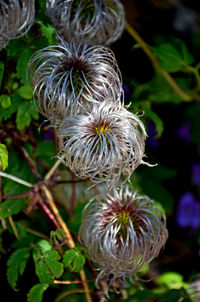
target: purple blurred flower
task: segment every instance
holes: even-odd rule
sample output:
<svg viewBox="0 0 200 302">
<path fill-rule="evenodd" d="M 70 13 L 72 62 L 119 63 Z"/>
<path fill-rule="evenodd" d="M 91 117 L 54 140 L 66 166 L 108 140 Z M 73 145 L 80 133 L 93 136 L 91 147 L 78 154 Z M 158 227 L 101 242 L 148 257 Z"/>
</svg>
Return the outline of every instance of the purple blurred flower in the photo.
<svg viewBox="0 0 200 302">
<path fill-rule="evenodd" d="M 190 122 L 186 124 L 177 129 L 177 132 L 176 133 L 179 138 L 183 140 L 189 145 L 192 143 L 191 134 L 191 124 Z"/>
<path fill-rule="evenodd" d="M 177 214 L 176 221 L 180 228 L 181 227 L 189 227 L 193 229 L 197 229 L 200 228 L 200 202 L 195 200 L 193 194 L 189 192 L 188 192 L 184 194 L 180 197 Z"/>
<path fill-rule="evenodd" d="M 192 183 L 196 185 L 200 185 L 200 164 L 196 163 L 194 163 L 194 165 L 193 163 L 191 167 L 192 175 Z"/>
<path fill-rule="evenodd" d="M 148 128 L 148 137 L 146 142 L 153 148 L 158 148 L 160 144 L 159 140 L 156 137 L 158 133 L 157 132 L 155 124 L 152 122 L 148 122 L 147 126 Z"/>
<path fill-rule="evenodd" d="M 45 141 L 52 141 L 54 138 L 54 129 L 53 128 L 49 128 L 49 130 L 48 128 L 46 132 L 45 130 L 44 136 L 45 137 L 43 137 Z"/>
<path fill-rule="evenodd" d="M 128 98 L 129 97 L 131 93 L 131 89 L 128 85 L 124 84 L 123 85 L 124 94 L 125 98 Z"/>
</svg>

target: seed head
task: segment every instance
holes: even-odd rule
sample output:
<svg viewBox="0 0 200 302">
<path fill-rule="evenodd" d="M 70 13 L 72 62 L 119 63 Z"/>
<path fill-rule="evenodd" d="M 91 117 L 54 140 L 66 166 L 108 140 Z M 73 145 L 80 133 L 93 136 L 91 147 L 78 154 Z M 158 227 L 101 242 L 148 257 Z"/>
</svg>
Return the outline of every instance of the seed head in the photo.
<svg viewBox="0 0 200 302">
<path fill-rule="evenodd" d="M 35 1 L 33 0 L 0 0 L 0 47 L 6 47 L 7 44 L 9 40 L 18 38 L 24 35 L 25 35 L 32 25 L 34 21 L 35 9 Z"/>
<path fill-rule="evenodd" d="M 84 209 L 80 231 L 80 238 L 82 242 L 88 249 L 89 254 L 93 261 L 97 263 L 101 271 L 97 279 L 105 278 L 110 281 L 119 278 L 123 279 L 127 276 L 132 276 L 136 273 L 146 264 L 153 260 L 159 253 L 166 241 L 168 235 L 165 222 L 165 217 L 156 206 L 154 201 L 150 200 L 147 196 L 140 196 L 126 186 L 119 190 L 113 189 L 112 193 L 108 193 L 102 196 L 97 196 L 92 199 Z"/>
<path fill-rule="evenodd" d="M 95 45 L 101 44 L 105 45 L 109 45 L 118 39 L 121 35 L 124 29 L 125 20 L 124 11 L 123 5 L 117 0 L 67 0 L 63 1 L 59 0 L 47 0 L 47 13 L 51 19 L 56 29 L 61 36 L 68 42 L 74 39 L 77 41 L 84 40 L 88 40 L 89 43 Z"/>
<path fill-rule="evenodd" d="M 146 134 L 143 124 L 136 115 L 132 114 L 123 107 L 107 100 L 98 106 L 94 106 L 91 112 L 86 112 L 83 114 L 67 117 L 61 124 L 58 133 L 60 140 L 60 150 L 61 154 L 64 158 L 66 165 L 77 175 L 82 178 L 88 178 L 97 183 L 104 180 L 109 188 L 119 182 L 121 176 L 125 176 L 125 181 L 129 179 L 134 170 L 143 162 L 142 158 L 144 154 L 144 146 Z"/>
<path fill-rule="evenodd" d="M 55 46 L 51 46 L 38 51 L 32 58 L 29 65 L 29 72 L 30 71 L 34 88 L 34 95 L 39 99 L 39 109 L 41 113 L 51 120 L 59 122 L 65 117 L 70 114 L 77 114 L 81 109 L 90 110 L 94 103 L 102 102 L 105 98 L 109 98 L 114 102 L 120 102 L 121 97 L 123 100 L 123 92 L 120 72 L 114 55 L 110 49 L 100 46 L 90 47 L 89 45 L 81 43 L 77 45 L 73 42 L 68 44 L 60 38 L 60 43 Z"/>
</svg>

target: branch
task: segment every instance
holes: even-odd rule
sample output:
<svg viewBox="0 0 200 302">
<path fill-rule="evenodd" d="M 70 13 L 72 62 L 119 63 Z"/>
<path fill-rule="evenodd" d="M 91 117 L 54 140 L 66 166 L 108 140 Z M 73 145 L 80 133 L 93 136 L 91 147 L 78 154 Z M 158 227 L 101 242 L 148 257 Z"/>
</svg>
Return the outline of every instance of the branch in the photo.
<svg viewBox="0 0 200 302">
<path fill-rule="evenodd" d="M 192 100 L 192 97 L 183 90 L 174 80 L 169 73 L 168 73 L 160 67 L 159 62 L 157 58 L 153 53 L 149 47 L 145 42 L 130 24 L 126 23 L 126 27 L 125 25 L 127 31 L 133 38 L 141 47 L 146 54 L 152 62 L 153 65 L 155 69 L 159 72 L 172 88 L 183 100 L 188 102 Z"/>
<path fill-rule="evenodd" d="M 44 179 L 47 180 L 49 180 L 54 173 L 55 171 L 62 161 L 63 158 L 61 157 L 60 159 L 55 162 L 55 163 L 46 175 Z"/>
<path fill-rule="evenodd" d="M 33 192 L 31 190 L 20 194 L 10 195 L 2 195 L 1 198 L 4 199 L 11 199 L 20 198 L 28 196 Z"/>
<path fill-rule="evenodd" d="M 51 193 L 45 185 L 44 184 L 41 188 L 43 191 L 46 197 L 46 200 L 49 205 L 51 208 L 58 222 L 64 231 L 65 232 L 68 244 L 68 245 L 71 249 L 75 248 L 75 244 L 70 232 L 67 226 L 64 221 L 60 215 L 55 203 L 51 194 Z M 86 276 L 84 270 L 81 270 L 80 272 L 81 280 L 83 281 L 83 285 L 87 300 L 87 302 L 92 302 L 92 300 L 89 291 L 88 285 L 86 282 Z"/>
<path fill-rule="evenodd" d="M 63 298 L 69 295 L 77 293 L 84 293 L 84 290 L 82 289 L 74 289 L 72 290 L 66 291 L 60 294 L 55 300 L 55 302 L 59 302 L 63 300 Z"/>
<path fill-rule="evenodd" d="M 16 238 L 18 239 L 16 240 L 20 240 L 20 237 L 17 229 L 13 220 L 12 216 L 8 217 L 9 221 L 14 233 Z"/>
<path fill-rule="evenodd" d="M 8 174 L 4 172 L 0 171 L 0 176 L 10 179 L 25 186 L 32 188 L 34 185 L 26 181 L 14 176 L 10 174 Z"/>
<path fill-rule="evenodd" d="M 57 222 L 54 216 L 44 202 L 40 195 L 39 196 L 39 193 L 37 197 L 40 205 L 46 214 L 56 227 L 56 228 L 60 228 L 60 226 Z"/>
</svg>

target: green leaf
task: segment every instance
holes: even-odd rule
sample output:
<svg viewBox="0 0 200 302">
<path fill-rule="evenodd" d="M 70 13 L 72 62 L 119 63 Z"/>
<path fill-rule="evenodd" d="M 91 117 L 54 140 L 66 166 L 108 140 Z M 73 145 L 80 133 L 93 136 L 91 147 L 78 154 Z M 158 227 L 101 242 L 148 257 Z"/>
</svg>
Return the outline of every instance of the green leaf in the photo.
<svg viewBox="0 0 200 302">
<path fill-rule="evenodd" d="M 27 296 L 27 301 L 30 302 L 42 302 L 43 295 L 44 291 L 48 288 L 49 285 L 45 283 L 41 283 L 34 285 L 29 292 Z"/>
<path fill-rule="evenodd" d="M 19 39 L 14 39 L 16 40 L 10 40 L 8 44 L 7 50 L 8 52 L 8 56 L 14 56 L 18 54 L 18 53 L 23 51 L 27 46 L 25 42 Z"/>
<path fill-rule="evenodd" d="M 8 153 L 7 148 L 4 144 L 0 144 L 0 168 L 2 168 L 3 172 L 8 166 Z"/>
<path fill-rule="evenodd" d="M 156 126 L 156 130 L 158 134 L 157 134 L 156 138 L 160 137 L 164 129 L 163 122 L 159 116 L 158 116 L 156 112 L 149 108 L 146 108 L 145 111 L 145 116 L 150 118 L 155 124 Z"/>
<path fill-rule="evenodd" d="M 39 261 L 36 265 L 36 273 L 39 278 L 40 282 L 43 283 L 53 284 L 53 278 L 45 263 L 41 261 Z"/>
<path fill-rule="evenodd" d="M 35 153 L 35 156 L 37 156 L 41 158 L 42 160 L 46 161 L 49 165 L 53 165 L 54 161 L 55 151 L 55 146 L 53 142 L 54 141 L 43 141 L 38 143 Z"/>
<path fill-rule="evenodd" d="M 39 21 L 37 23 L 39 24 L 43 33 L 47 39 L 50 45 L 54 44 L 56 35 L 56 32 L 54 28 L 48 24 L 46 26 L 43 22 Z"/>
<path fill-rule="evenodd" d="M 73 262 L 73 264 L 71 270 L 74 272 L 80 272 L 82 270 L 85 263 L 85 257 L 83 255 L 79 254 L 77 255 L 76 256 Z"/>
<path fill-rule="evenodd" d="M 1 204 L 0 209 L 0 218 L 2 218 L 4 219 L 13 215 L 17 214 L 24 208 L 26 204 L 24 200 L 25 199 L 17 198 L 15 199 L 8 199 Z"/>
<path fill-rule="evenodd" d="M 12 151 L 8 153 L 10 154 L 9 155 L 7 172 L 15 176 L 34 183 L 35 180 L 30 168 L 24 160 L 20 157 L 16 151 Z M 0 217 L 5 218 L 18 213 L 25 205 L 25 199 L 23 198 L 18 198 L 16 199 L 8 199 L 2 203 L 0 205 Z M 3 191 L 4 195 L 8 195 L 19 194 L 27 191 L 26 187 L 7 178 L 2 178 L 3 184 Z"/>
<path fill-rule="evenodd" d="M 176 72 L 180 70 L 184 64 L 184 62 L 179 51 L 171 44 L 169 43 L 162 43 L 162 44 L 155 46 L 151 46 L 151 48 L 154 53 L 154 54 L 158 56 L 160 60 L 160 66 L 165 70 L 168 72 Z"/>
<path fill-rule="evenodd" d="M 30 256 L 30 249 L 28 248 L 23 248 L 17 250 L 12 254 L 8 260 L 7 265 L 8 266 L 7 271 L 7 276 L 8 282 L 13 289 L 16 290 L 16 285 L 19 275 L 23 275 L 27 262 Z"/>
<path fill-rule="evenodd" d="M 32 99 L 33 95 L 33 88 L 29 86 L 23 86 L 19 88 L 19 92 L 20 96 L 24 98 L 25 99 Z"/>
<path fill-rule="evenodd" d="M 31 122 L 32 117 L 33 118 L 37 120 L 39 118 L 39 114 L 37 112 L 33 103 L 33 101 L 25 101 L 20 104 L 17 111 L 16 121 L 18 130 L 20 130 L 24 129 L 25 126 L 29 126 Z"/>
<path fill-rule="evenodd" d="M 1 95 L 0 98 L 1 107 L 6 109 L 10 107 L 11 105 L 11 100 L 10 96 L 6 95 Z"/>
<path fill-rule="evenodd" d="M 69 266 L 72 262 L 76 255 L 76 251 L 72 249 L 67 251 L 66 251 L 63 257 L 63 262 L 64 266 Z"/>
<path fill-rule="evenodd" d="M 27 84 L 27 69 L 28 63 L 30 58 L 34 52 L 32 49 L 28 48 L 26 48 L 18 60 L 17 65 L 17 74 L 18 78 L 20 78 L 23 84 Z"/>
<path fill-rule="evenodd" d="M 4 109 L 6 108 L 1 108 L 0 113 L 0 120 L 1 122 L 4 118 L 5 122 L 8 118 L 10 118 L 13 113 L 15 113 L 21 101 L 22 101 L 21 96 L 20 96 L 17 94 L 12 94 L 11 97 L 12 106 L 9 106 L 11 107 Z"/>
<path fill-rule="evenodd" d="M 4 72 L 5 66 L 3 62 L 0 62 L 0 89 L 1 87 L 2 81 Z"/>
<path fill-rule="evenodd" d="M 176 37 L 172 37 L 172 43 L 176 46 L 180 53 L 183 60 L 186 64 L 190 65 L 194 63 L 194 58 L 190 52 L 189 51 L 186 45 L 183 41 L 183 40 L 180 39 Z"/>
<path fill-rule="evenodd" d="M 40 240 L 36 245 L 33 252 L 33 257 L 35 262 L 36 268 L 36 273 L 40 280 L 40 282 L 45 283 L 51 284 L 53 283 L 53 279 L 54 277 L 58 278 L 62 275 L 63 271 L 63 264 L 59 262 L 60 258 L 61 258 L 58 252 L 50 250 L 52 247 L 48 241 L 44 240 Z"/>
<path fill-rule="evenodd" d="M 58 278 L 62 275 L 63 271 L 63 264 L 57 261 L 61 258 L 58 252 L 56 251 L 47 251 L 44 255 L 44 259 L 46 264 L 48 268 L 55 277 Z"/>
<path fill-rule="evenodd" d="M 52 249 L 52 245 L 49 242 L 49 241 L 43 239 L 39 241 L 38 241 L 34 248 L 33 253 L 33 258 L 35 263 L 36 263 L 41 259 L 42 259 L 44 253 L 51 250 Z"/>
<path fill-rule="evenodd" d="M 177 289 L 182 287 L 183 285 L 183 276 L 178 273 L 174 272 L 168 272 L 164 273 L 160 276 L 157 278 L 156 282 L 160 285 L 168 285 L 166 286 L 170 289 L 176 288 Z"/>
</svg>

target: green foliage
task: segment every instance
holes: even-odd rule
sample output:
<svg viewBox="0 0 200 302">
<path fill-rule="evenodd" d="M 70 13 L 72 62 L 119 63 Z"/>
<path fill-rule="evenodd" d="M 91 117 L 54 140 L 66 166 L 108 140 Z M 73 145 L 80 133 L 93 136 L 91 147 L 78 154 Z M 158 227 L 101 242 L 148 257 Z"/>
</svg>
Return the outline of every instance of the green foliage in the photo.
<svg viewBox="0 0 200 302">
<path fill-rule="evenodd" d="M 20 130 L 24 129 L 25 126 L 29 126 L 31 122 L 32 117 L 33 118 L 37 120 L 39 118 L 39 114 L 37 112 L 33 103 L 33 101 L 25 101 L 21 103 L 20 104 L 17 111 L 16 122 L 17 128 Z"/>
<path fill-rule="evenodd" d="M 174 272 L 167 272 L 165 273 L 164 273 L 156 279 L 156 282 L 160 285 L 165 285 L 170 289 L 178 289 L 187 285 L 183 282 L 183 276 L 178 273 Z"/>
<path fill-rule="evenodd" d="M 70 250 L 66 251 L 63 258 L 63 263 L 65 267 L 70 266 L 71 271 L 76 272 L 80 272 L 82 270 L 85 263 L 85 257 L 77 251 L 73 250 Z"/>
<path fill-rule="evenodd" d="M 0 168 L 2 168 L 3 172 L 8 166 L 8 153 L 7 148 L 4 144 L 0 144 Z"/>
<path fill-rule="evenodd" d="M 188 51 L 187 47 L 184 42 L 178 39 L 174 39 L 174 46 L 172 43 L 166 42 L 160 44 L 155 46 L 151 46 L 151 48 L 154 53 L 154 54 L 158 56 L 160 60 L 160 66 L 165 70 L 168 72 L 177 72 L 181 70 L 183 66 L 192 64 L 194 61 L 194 59 L 190 52 Z"/>
<path fill-rule="evenodd" d="M 55 44 L 56 32 L 54 28 L 48 24 L 46 25 L 43 23 L 39 21 L 37 23 L 39 24 L 43 33 L 47 39 L 49 44 L 51 44 L 49 45 Z"/>
<path fill-rule="evenodd" d="M 19 275 L 21 275 L 22 276 L 26 267 L 27 262 L 30 256 L 30 248 L 23 248 L 19 249 L 14 252 L 13 253 L 8 260 L 7 265 L 8 267 L 7 272 L 7 276 L 8 282 L 13 289 L 16 290 L 16 285 Z"/>
<path fill-rule="evenodd" d="M 1 107 L 6 109 L 10 107 L 12 103 L 11 104 L 11 100 L 10 96 L 6 95 L 1 95 L 0 98 Z"/>
<path fill-rule="evenodd" d="M 76 255 L 76 251 L 72 249 L 67 251 L 66 251 L 63 257 L 63 263 L 65 267 L 66 265 L 66 267 L 70 265 L 74 259 Z"/>
<path fill-rule="evenodd" d="M 34 285 L 29 292 L 27 296 L 27 301 L 30 302 L 41 302 L 42 300 L 44 291 L 49 287 L 49 285 L 45 283 L 41 283 Z"/>
<path fill-rule="evenodd" d="M 16 151 L 11 151 L 9 154 L 9 159 L 8 164 L 7 173 L 9 173 L 25 180 L 34 182 L 34 178 L 29 167 L 26 162 L 21 159 Z M 25 201 L 24 198 L 17 198 L 15 199 L 8 199 L 7 200 L 0 204 L 0 217 L 2 218 L 6 218 L 15 214 L 17 214 L 23 209 L 25 205 Z M 3 181 L 4 186 L 3 187 L 3 193 L 6 195 L 13 195 L 22 193 L 27 191 L 27 188 L 20 184 L 9 179 L 4 178 Z"/>
<path fill-rule="evenodd" d="M 33 50 L 28 47 L 26 47 L 23 52 L 20 56 L 20 57 L 17 62 L 17 68 L 16 66 L 17 74 L 18 78 L 22 81 L 22 83 L 26 85 L 28 81 L 27 79 L 27 75 L 25 65 L 27 68 L 30 58 L 34 52 Z"/>
<path fill-rule="evenodd" d="M 32 99 L 33 95 L 33 88 L 29 86 L 21 86 L 19 89 L 19 93 L 22 98 L 27 99 Z"/>
<path fill-rule="evenodd" d="M 44 240 L 40 240 L 34 248 L 33 253 L 33 257 L 35 262 L 36 268 L 36 273 L 39 278 L 41 283 L 45 283 L 52 284 L 54 278 L 59 278 L 63 273 L 63 264 L 58 260 L 62 259 L 57 251 L 52 251 L 51 248 L 52 248 L 49 242 Z"/>
<path fill-rule="evenodd" d="M 0 89 L 1 87 L 2 81 L 4 72 L 5 66 L 3 62 L 0 62 Z"/>
</svg>

